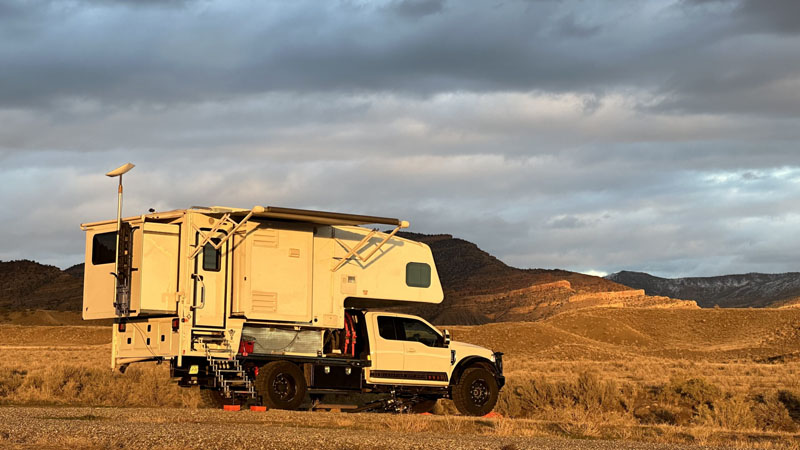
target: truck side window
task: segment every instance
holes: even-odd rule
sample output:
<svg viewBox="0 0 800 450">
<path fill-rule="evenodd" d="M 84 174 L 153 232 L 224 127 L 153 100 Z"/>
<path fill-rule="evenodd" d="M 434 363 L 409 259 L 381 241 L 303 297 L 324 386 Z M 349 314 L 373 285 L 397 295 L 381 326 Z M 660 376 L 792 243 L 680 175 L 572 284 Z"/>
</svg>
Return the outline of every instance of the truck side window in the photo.
<svg viewBox="0 0 800 450">
<path fill-rule="evenodd" d="M 116 256 L 116 231 L 111 232 L 95 234 L 92 240 L 92 264 L 95 265 L 114 263 Z"/>
<path fill-rule="evenodd" d="M 380 337 L 387 340 L 397 340 L 396 332 L 395 327 L 395 318 L 387 316 L 378 316 L 378 328 Z"/>
<path fill-rule="evenodd" d="M 221 254 L 220 250 L 214 248 L 210 241 L 204 246 L 203 251 L 203 262 L 202 266 L 204 271 L 220 271 L 221 261 Z M 220 241 L 217 239 L 212 239 L 216 243 Z"/>
<path fill-rule="evenodd" d="M 425 263 L 411 262 L 406 265 L 406 284 L 410 287 L 428 288 L 431 284 L 431 266 Z"/>
<path fill-rule="evenodd" d="M 436 332 L 423 322 L 417 320 L 406 318 L 401 318 L 404 334 L 401 340 L 419 342 L 427 346 L 434 347 L 442 346 L 442 338 L 440 334 Z"/>
</svg>

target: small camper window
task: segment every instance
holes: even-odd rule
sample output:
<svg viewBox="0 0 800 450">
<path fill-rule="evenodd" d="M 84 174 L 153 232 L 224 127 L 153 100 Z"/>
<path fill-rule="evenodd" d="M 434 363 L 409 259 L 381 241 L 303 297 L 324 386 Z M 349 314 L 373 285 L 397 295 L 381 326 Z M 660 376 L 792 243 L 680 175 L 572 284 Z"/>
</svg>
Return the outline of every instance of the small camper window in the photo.
<svg viewBox="0 0 800 450">
<path fill-rule="evenodd" d="M 409 262 L 406 267 L 406 284 L 411 287 L 428 288 L 431 284 L 431 267 L 425 263 Z"/>
<path fill-rule="evenodd" d="M 220 250 L 214 248 L 214 246 L 209 242 L 204 246 L 203 251 L 203 262 L 202 266 L 204 271 L 220 271 L 221 261 L 221 254 Z"/>
<path fill-rule="evenodd" d="M 116 254 L 115 250 L 116 242 L 116 231 L 111 232 L 95 234 L 92 241 L 92 265 L 98 265 L 107 264 L 115 262 Z"/>
</svg>

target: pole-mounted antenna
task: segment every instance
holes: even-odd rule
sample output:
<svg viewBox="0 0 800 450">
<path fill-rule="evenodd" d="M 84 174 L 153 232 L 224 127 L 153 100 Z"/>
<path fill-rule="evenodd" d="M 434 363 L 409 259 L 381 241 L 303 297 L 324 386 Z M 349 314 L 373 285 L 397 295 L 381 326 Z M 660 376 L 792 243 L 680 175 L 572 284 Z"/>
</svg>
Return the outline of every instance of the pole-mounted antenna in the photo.
<svg viewBox="0 0 800 450">
<path fill-rule="evenodd" d="M 119 177 L 118 194 L 117 219 L 116 247 L 115 254 L 115 270 L 113 274 L 115 277 L 115 299 L 114 303 L 118 313 L 127 314 L 129 304 L 120 305 L 119 298 L 120 278 L 119 269 L 120 233 L 122 218 L 122 210 L 123 192 L 122 175 L 126 173 L 135 167 L 133 163 L 127 163 L 105 174 L 107 177 Z"/>
</svg>

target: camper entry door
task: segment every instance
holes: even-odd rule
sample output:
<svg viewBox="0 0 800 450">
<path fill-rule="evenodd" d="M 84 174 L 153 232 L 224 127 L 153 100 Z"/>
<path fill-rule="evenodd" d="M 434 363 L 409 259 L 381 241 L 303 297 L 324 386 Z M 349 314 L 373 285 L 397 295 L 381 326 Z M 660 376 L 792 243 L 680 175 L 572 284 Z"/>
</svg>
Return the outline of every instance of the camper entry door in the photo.
<svg viewBox="0 0 800 450">
<path fill-rule="evenodd" d="M 216 250 L 211 243 L 206 244 L 195 260 L 193 280 L 194 305 L 194 326 L 221 328 L 225 328 L 225 318 L 227 290 L 226 282 L 228 269 L 227 256 L 228 242 Z M 195 245 L 199 244 L 202 239 L 198 233 L 195 237 Z M 216 244 L 219 240 L 211 239 Z"/>
</svg>

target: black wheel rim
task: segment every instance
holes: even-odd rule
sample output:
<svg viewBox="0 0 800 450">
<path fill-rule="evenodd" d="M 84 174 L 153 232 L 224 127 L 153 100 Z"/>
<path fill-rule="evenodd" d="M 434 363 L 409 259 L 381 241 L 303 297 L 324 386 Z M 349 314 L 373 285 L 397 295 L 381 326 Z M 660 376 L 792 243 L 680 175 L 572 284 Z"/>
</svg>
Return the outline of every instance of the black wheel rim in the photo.
<svg viewBox="0 0 800 450">
<path fill-rule="evenodd" d="M 470 397 L 474 405 L 479 407 L 485 405 L 488 401 L 490 397 L 490 391 L 488 383 L 482 379 L 477 379 L 471 384 L 470 389 Z"/>
<path fill-rule="evenodd" d="M 286 374 L 280 373 L 274 378 L 272 385 L 272 389 L 278 398 L 285 401 L 290 400 L 294 397 L 296 390 L 294 379 L 290 376 Z"/>
</svg>

